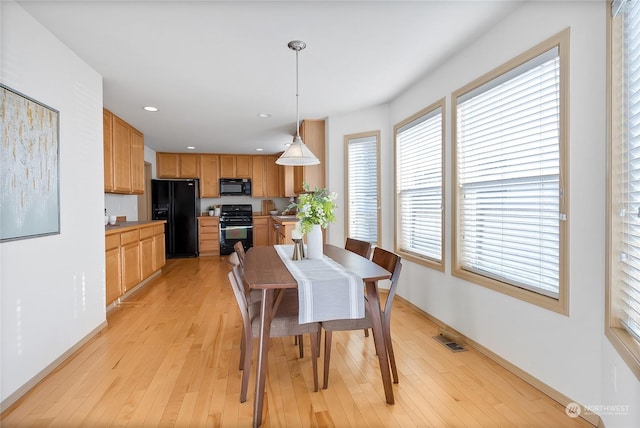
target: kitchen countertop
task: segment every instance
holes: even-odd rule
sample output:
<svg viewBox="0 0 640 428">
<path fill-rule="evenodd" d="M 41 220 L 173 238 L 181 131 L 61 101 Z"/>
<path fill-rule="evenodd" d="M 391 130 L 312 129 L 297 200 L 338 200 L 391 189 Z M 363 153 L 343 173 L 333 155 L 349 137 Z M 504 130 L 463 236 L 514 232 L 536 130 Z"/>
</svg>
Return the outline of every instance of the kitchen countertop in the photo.
<svg viewBox="0 0 640 428">
<path fill-rule="evenodd" d="M 105 235 L 108 235 L 136 229 L 142 227 L 151 226 L 157 224 L 162 224 L 166 223 L 166 220 L 154 220 L 150 221 L 128 221 L 116 223 L 115 225 L 105 225 Z"/>
</svg>

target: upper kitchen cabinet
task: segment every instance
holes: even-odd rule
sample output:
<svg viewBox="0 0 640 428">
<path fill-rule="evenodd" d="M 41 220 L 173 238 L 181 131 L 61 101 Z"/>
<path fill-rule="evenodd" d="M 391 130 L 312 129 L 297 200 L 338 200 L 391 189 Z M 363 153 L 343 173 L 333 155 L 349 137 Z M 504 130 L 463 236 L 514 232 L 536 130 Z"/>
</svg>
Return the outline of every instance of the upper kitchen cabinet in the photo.
<svg viewBox="0 0 640 428">
<path fill-rule="evenodd" d="M 220 178 L 251 178 L 252 174 L 252 155 L 247 155 L 220 154 Z"/>
<path fill-rule="evenodd" d="M 220 169 L 219 168 L 219 155 L 215 154 L 202 154 L 200 157 L 200 196 L 204 198 L 206 197 L 215 198 L 220 197 L 219 188 Z"/>
<path fill-rule="evenodd" d="M 198 178 L 200 174 L 200 160 L 198 154 L 176 153 L 168 153 L 156 152 L 156 174 L 158 178 Z"/>
<path fill-rule="evenodd" d="M 281 154 L 263 156 L 265 159 L 265 182 L 264 184 L 266 197 L 286 197 L 295 196 L 293 185 L 293 167 L 289 166 L 284 166 L 276 164 L 276 160 L 279 158 Z"/>
<path fill-rule="evenodd" d="M 252 166 L 252 172 L 250 176 L 252 181 L 252 197 L 263 197 L 267 196 L 266 194 L 265 169 L 265 156 L 259 155 L 254 155 L 251 160 Z"/>
<path fill-rule="evenodd" d="M 140 194 L 144 193 L 144 138 L 142 134 L 126 122 L 105 109 L 103 113 L 104 177 L 104 188 L 106 193 Z"/>
<path fill-rule="evenodd" d="M 310 190 L 317 188 L 325 188 L 325 120 L 319 120 L 305 119 L 300 126 L 299 132 L 302 139 L 305 144 L 320 161 L 320 164 L 311 166 L 297 166 L 293 167 L 294 183 L 294 192 L 298 194 L 304 192 L 303 184 L 307 183 Z"/>
</svg>

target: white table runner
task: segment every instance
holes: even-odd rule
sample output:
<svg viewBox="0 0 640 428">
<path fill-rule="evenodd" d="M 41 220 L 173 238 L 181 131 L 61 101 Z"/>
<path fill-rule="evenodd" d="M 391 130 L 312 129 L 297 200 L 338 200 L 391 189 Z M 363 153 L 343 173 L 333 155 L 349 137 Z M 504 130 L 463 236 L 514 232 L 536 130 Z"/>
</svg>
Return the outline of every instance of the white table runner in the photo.
<svg viewBox="0 0 640 428">
<path fill-rule="evenodd" d="M 362 278 L 326 256 L 319 260 L 292 260 L 293 245 L 275 245 L 276 251 L 298 284 L 299 306 L 299 322 L 303 323 L 325 321 L 335 319 L 355 319 L 364 317 L 364 290 Z"/>
</svg>

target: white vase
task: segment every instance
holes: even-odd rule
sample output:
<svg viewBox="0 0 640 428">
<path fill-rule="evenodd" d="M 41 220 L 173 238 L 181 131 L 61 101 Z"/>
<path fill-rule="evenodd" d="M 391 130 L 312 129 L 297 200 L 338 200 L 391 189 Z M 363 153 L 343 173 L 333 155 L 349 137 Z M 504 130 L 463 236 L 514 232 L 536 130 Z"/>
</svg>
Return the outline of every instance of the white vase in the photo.
<svg viewBox="0 0 640 428">
<path fill-rule="evenodd" d="M 322 230 L 320 225 L 314 225 L 311 230 L 307 234 L 307 253 L 306 255 L 308 259 L 314 259 L 318 260 L 323 258 L 323 239 Z"/>
</svg>

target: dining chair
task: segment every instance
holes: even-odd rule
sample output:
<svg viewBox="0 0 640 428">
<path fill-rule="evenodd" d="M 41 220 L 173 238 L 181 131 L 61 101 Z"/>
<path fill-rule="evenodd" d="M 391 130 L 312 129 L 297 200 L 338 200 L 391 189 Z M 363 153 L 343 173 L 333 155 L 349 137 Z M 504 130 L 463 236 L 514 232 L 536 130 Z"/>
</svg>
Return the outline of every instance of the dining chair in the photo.
<svg viewBox="0 0 640 428">
<path fill-rule="evenodd" d="M 239 241 L 235 243 L 233 247 L 235 251 L 238 256 L 239 261 L 242 266 L 244 266 L 244 262 L 245 252 L 242 242 Z"/>
<path fill-rule="evenodd" d="M 249 303 L 246 297 L 244 276 L 241 265 L 234 265 L 228 276 L 241 313 L 243 325 L 243 344 L 241 353 L 242 373 L 240 397 L 240 402 L 246 402 L 247 391 L 252 355 L 253 339 L 258 338 L 260 331 L 260 302 Z M 319 352 L 318 339 L 320 332 L 320 323 L 311 323 L 299 324 L 298 319 L 298 299 L 289 298 L 290 294 L 284 294 L 282 298 L 271 323 L 270 337 L 296 336 L 310 333 L 311 339 L 311 355 L 313 371 L 314 391 L 318 391 L 317 361 Z"/>
<path fill-rule="evenodd" d="M 370 259 L 372 247 L 371 243 L 353 238 L 346 238 L 345 249 L 355 253 L 365 258 Z"/>
<path fill-rule="evenodd" d="M 391 273 L 390 286 L 382 313 L 382 320 L 383 334 L 387 351 L 387 356 L 391 366 L 393 377 L 393 382 L 398 384 L 398 377 L 390 332 L 390 324 L 392 304 L 396 293 L 397 285 L 402 266 L 401 261 L 401 257 L 392 252 L 383 249 L 379 247 L 374 247 L 372 261 L 385 269 Z M 365 317 L 358 319 L 347 319 L 323 321 L 321 325 L 325 333 L 324 365 L 323 382 L 323 389 L 328 388 L 328 381 L 330 361 L 332 334 L 333 331 L 346 331 L 372 328 L 372 323 L 371 318 L 369 313 L 368 306 L 365 306 Z"/>
</svg>

